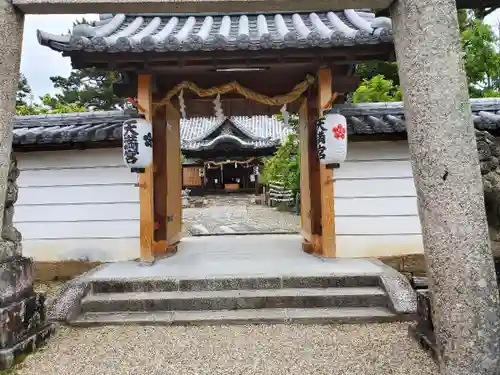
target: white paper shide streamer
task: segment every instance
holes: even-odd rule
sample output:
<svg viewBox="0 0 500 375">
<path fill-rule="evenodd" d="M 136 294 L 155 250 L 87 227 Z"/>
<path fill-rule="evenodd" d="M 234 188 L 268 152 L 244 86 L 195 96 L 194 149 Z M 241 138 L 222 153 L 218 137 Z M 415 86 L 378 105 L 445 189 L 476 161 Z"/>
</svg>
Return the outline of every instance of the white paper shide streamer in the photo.
<svg viewBox="0 0 500 375">
<path fill-rule="evenodd" d="M 289 114 L 287 110 L 286 104 L 284 104 L 281 109 L 280 111 L 282 115 L 282 116 L 285 126 L 288 126 L 289 124 Z"/>
<path fill-rule="evenodd" d="M 179 94 L 179 103 L 181 115 L 183 119 L 186 119 L 186 108 L 184 98 L 184 93 L 183 89 L 182 89 Z"/>
<path fill-rule="evenodd" d="M 219 121 L 222 121 L 224 119 L 224 115 L 222 107 L 221 99 L 220 98 L 220 94 L 217 94 L 216 98 L 213 100 L 215 116 Z"/>
</svg>

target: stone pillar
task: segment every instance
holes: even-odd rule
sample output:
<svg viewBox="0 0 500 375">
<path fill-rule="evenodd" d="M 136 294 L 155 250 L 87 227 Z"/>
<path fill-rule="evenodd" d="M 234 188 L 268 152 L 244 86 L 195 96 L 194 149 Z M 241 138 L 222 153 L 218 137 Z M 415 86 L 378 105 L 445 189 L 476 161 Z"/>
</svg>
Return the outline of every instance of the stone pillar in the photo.
<svg viewBox="0 0 500 375">
<path fill-rule="evenodd" d="M 5 202 L 7 178 L 9 171 L 11 147 L 12 147 L 12 119 L 14 112 L 16 94 L 18 85 L 23 34 L 24 20 L 24 15 L 14 8 L 9 0 L 0 0 L 2 6 L 0 9 L 0 110 L 0 202 Z M 0 204 L 0 228 L 2 223 L 2 216 L 3 208 Z"/>
<path fill-rule="evenodd" d="M 18 196 L 18 189 L 16 181 L 19 174 L 16 158 L 12 155 L 7 181 L 6 198 L 4 206 L 3 223 L 0 242 L 0 369 L 8 368 L 13 364 L 15 356 L 32 351 L 47 340 L 54 331 L 54 325 L 46 322 L 45 303 L 44 296 L 33 291 L 34 272 L 32 260 L 21 256 L 22 245 L 21 244 L 22 238 L 21 233 L 13 226 L 14 206 Z"/>
<path fill-rule="evenodd" d="M 462 61 L 455 0 L 396 0 L 391 9 L 394 26 L 396 53 L 403 91 L 411 161 L 418 200 L 419 212 L 433 302 L 434 321 L 440 356 L 441 373 L 448 375 L 491 375 L 499 373 L 499 298 L 485 215 L 484 198 L 465 73 Z"/>
<path fill-rule="evenodd" d="M 53 332 L 54 326 L 45 322 L 45 314 L 44 297 L 33 292 L 33 265 L 31 259 L 21 257 L 21 235 L 13 225 L 14 205 L 17 199 L 18 191 L 16 180 L 19 174 L 15 157 L 11 158 L 12 140 L 12 120 L 18 83 L 22 42 L 24 16 L 13 8 L 8 0 L 0 0 L 1 5 L 0 12 L 0 203 L 0 226 L 1 230 L 0 243 L 0 369 L 11 367 L 16 355 L 33 350 L 44 341 Z"/>
</svg>

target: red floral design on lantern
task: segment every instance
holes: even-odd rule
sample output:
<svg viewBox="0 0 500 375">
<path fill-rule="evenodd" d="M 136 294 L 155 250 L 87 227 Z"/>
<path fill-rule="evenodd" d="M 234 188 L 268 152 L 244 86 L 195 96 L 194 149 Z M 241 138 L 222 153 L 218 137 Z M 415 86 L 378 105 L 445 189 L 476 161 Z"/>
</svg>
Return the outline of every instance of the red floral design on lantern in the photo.
<svg viewBox="0 0 500 375">
<path fill-rule="evenodd" d="M 339 124 L 332 129 L 333 131 L 334 137 L 337 139 L 345 139 L 345 136 L 346 134 L 344 126 L 341 124 Z"/>
</svg>

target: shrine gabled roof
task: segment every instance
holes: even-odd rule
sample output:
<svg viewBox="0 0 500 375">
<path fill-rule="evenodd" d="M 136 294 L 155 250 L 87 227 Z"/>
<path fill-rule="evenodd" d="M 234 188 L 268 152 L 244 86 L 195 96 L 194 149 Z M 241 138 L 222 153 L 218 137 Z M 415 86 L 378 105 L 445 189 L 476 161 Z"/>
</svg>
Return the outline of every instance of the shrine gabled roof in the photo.
<svg viewBox="0 0 500 375">
<path fill-rule="evenodd" d="M 13 145 L 50 145 L 121 140 L 122 134 L 122 125 L 125 120 L 135 116 L 134 112 L 114 111 L 104 112 L 86 112 L 49 115 L 15 116 L 13 123 Z M 231 134 L 221 135 L 214 140 L 208 136 L 214 133 L 227 119 L 219 120 L 215 117 L 209 118 L 194 118 L 181 120 L 181 149 L 193 151 L 213 148 L 219 141 L 231 141 L 243 148 L 252 148 L 257 149 L 275 146 L 283 140 L 290 131 L 283 122 L 274 117 L 263 116 L 245 117 L 229 117 L 228 120 L 241 132 L 245 135 L 244 139 Z"/>
<path fill-rule="evenodd" d="M 204 150 L 213 148 L 220 142 L 232 142 L 242 148 L 265 148 L 275 146 L 284 140 L 291 131 L 284 123 L 275 117 L 271 116 L 255 116 L 251 117 L 239 116 L 234 116 L 227 118 L 220 119 L 214 118 L 194 118 L 190 120 L 183 120 L 184 124 L 181 128 L 181 148 L 184 150 Z M 209 136 L 226 123 L 226 119 L 245 136 L 240 138 L 231 131 L 222 133 L 214 138 Z"/>
<path fill-rule="evenodd" d="M 350 46 L 358 44 L 375 44 L 385 42 L 392 42 L 392 23 L 388 17 L 377 17 L 369 10 L 354 10 L 350 9 L 338 12 L 296 13 L 213 15 L 129 15 L 125 14 L 103 15 L 95 25 L 83 24 L 75 25 L 69 34 L 59 35 L 37 30 L 39 43 L 57 51 L 68 52 L 74 51 L 95 52 L 144 52 L 238 50 L 263 50 L 270 49 Z"/>
</svg>

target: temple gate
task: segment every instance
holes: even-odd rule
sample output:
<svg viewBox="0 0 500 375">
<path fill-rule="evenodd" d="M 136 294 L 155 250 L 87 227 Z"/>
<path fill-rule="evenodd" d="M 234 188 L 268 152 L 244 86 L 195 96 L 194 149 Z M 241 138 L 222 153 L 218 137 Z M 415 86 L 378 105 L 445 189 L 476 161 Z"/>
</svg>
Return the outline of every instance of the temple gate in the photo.
<svg viewBox="0 0 500 375">
<path fill-rule="evenodd" d="M 141 259 L 148 261 L 173 251 L 180 240 L 182 227 L 181 196 L 182 181 L 180 155 L 180 118 L 188 117 L 272 115 L 282 111 L 299 113 L 301 149 L 301 212 L 303 247 L 305 251 L 335 257 L 335 242 L 333 170 L 319 163 L 316 148 L 316 122 L 324 110 L 345 101 L 345 94 L 354 91 L 359 82 L 354 69 L 356 62 L 374 59 L 387 60 L 394 58 L 391 21 L 367 11 L 346 10 L 339 12 L 253 14 L 192 16 L 104 15 L 95 27 L 88 25 L 76 25 L 71 36 L 56 36 L 39 30 L 39 40 L 43 44 L 70 57 L 75 68 L 93 67 L 121 72 L 122 80 L 115 88 L 118 95 L 137 98 L 139 110 L 153 126 L 153 163 L 140 176 Z M 234 42 L 230 36 L 231 30 L 236 33 Z"/>
</svg>

